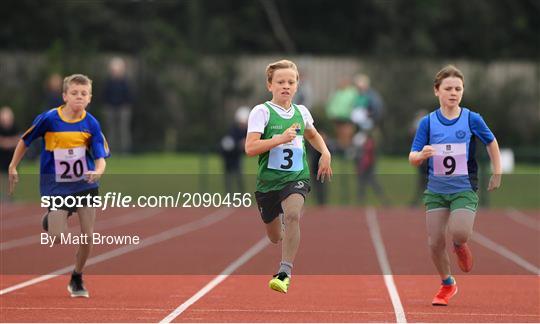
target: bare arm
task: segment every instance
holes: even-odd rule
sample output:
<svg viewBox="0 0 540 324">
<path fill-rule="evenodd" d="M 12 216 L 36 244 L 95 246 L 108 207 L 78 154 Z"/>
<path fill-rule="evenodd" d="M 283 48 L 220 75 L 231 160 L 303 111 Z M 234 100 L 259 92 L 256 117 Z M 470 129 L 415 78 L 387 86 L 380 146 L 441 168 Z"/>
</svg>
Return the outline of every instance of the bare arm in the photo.
<svg viewBox="0 0 540 324">
<path fill-rule="evenodd" d="M 86 176 L 87 182 L 92 183 L 93 183 L 98 180 L 102 176 L 105 171 L 106 167 L 106 162 L 104 158 L 100 158 L 96 160 L 95 161 L 95 170 L 93 171 L 88 171 Z"/>
<path fill-rule="evenodd" d="M 436 151 L 431 145 L 427 145 L 423 147 L 423 148 L 421 152 L 416 151 L 410 152 L 409 157 L 409 163 L 414 166 L 417 167 L 421 165 L 423 161 L 435 155 Z"/>
<path fill-rule="evenodd" d="M 486 146 L 487 151 L 490 158 L 493 172 L 488 185 L 488 191 L 492 191 L 500 187 L 501 183 L 501 176 L 502 172 L 500 152 L 497 140 L 495 139 Z"/>
<path fill-rule="evenodd" d="M 304 132 L 304 136 L 309 142 L 317 151 L 321 153 L 321 157 L 319 161 L 319 166 L 317 176 L 317 180 L 321 179 L 321 182 L 324 182 L 325 177 L 330 180 L 333 173 L 331 166 L 331 155 L 322 137 L 315 128 L 306 128 Z"/>
<path fill-rule="evenodd" d="M 27 148 L 23 140 L 20 139 L 16 147 L 11 161 L 8 169 L 9 177 L 9 191 L 10 195 L 12 195 L 19 180 L 17 168 L 20 162 L 24 156 L 27 150 Z"/>
<path fill-rule="evenodd" d="M 246 138 L 245 145 L 245 151 L 247 155 L 251 157 L 264 153 L 281 144 L 289 142 L 293 140 L 296 136 L 296 129 L 292 126 L 285 130 L 283 134 L 277 135 L 270 139 L 261 139 L 261 133 L 252 132 L 248 133 Z"/>
</svg>

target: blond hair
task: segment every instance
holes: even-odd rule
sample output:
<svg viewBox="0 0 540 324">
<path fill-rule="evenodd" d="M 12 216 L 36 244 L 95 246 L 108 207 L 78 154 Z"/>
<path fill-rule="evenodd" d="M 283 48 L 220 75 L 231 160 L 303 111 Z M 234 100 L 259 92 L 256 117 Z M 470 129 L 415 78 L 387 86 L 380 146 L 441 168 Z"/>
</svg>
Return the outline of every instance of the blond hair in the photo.
<svg viewBox="0 0 540 324">
<path fill-rule="evenodd" d="M 297 77 L 296 78 L 297 82 L 299 79 L 299 74 L 298 69 L 295 63 L 289 60 L 279 60 L 281 61 L 274 62 L 269 64 L 266 68 L 266 72 L 267 82 L 270 83 L 272 82 L 273 75 L 276 70 L 283 69 L 293 69 L 296 73 Z"/>
<path fill-rule="evenodd" d="M 453 65 L 448 65 L 443 68 L 437 73 L 434 81 L 434 85 L 435 89 L 439 89 L 439 87 L 443 80 L 449 77 L 456 77 L 462 80 L 462 81 L 464 85 L 464 78 L 463 74 L 458 68 Z"/>
<path fill-rule="evenodd" d="M 92 85 L 92 80 L 88 77 L 86 75 L 80 74 L 74 74 L 64 78 L 63 85 L 63 93 L 67 92 L 69 85 L 73 84 L 84 85 L 89 85 L 90 87 L 90 91 L 91 93 Z"/>
</svg>

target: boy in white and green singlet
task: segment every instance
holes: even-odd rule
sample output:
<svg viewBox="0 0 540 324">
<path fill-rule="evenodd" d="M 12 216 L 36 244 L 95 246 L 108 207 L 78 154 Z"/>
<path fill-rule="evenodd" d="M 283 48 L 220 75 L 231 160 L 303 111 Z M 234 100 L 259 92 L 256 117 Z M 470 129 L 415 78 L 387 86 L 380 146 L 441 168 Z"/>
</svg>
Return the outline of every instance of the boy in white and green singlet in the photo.
<svg viewBox="0 0 540 324">
<path fill-rule="evenodd" d="M 290 281 L 294 258 L 298 249 L 300 238 L 299 220 L 305 198 L 310 189 L 309 181 L 310 177 L 304 143 L 304 137 L 321 154 L 317 176 L 321 181 L 332 176 L 331 156 L 323 139 L 313 125 L 313 118 L 305 106 L 292 104 L 292 100 L 298 88 L 299 73 L 296 65 L 292 61 L 283 60 L 270 64 L 266 67 L 267 88 L 272 94 L 272 100 L 256 106 L 250 113 L 245 148 L 248 156 L 259 156 L 259 164 L 255 194 L 259 210 L 266 227 L 267 234 L 271 242 L 276 243 L 282 242 L 282 257 L 278 271 L 269 283 L 270 288 L 283 293 L 287 292 Z"/>
</svg>

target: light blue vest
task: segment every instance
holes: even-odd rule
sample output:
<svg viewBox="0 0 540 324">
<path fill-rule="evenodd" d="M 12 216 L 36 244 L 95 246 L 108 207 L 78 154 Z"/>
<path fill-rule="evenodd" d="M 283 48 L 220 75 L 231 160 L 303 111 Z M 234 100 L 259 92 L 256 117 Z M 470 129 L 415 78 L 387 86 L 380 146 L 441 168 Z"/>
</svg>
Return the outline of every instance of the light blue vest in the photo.
<svg viewBox="0 0 540 324">
<path fill-rule="evenodd" d="M 470 128 L 470 110 L 462 107 L 460 117 L 450 121 L 445 119 L 440 112 L 440 109 L 429 114 L 429 145 L 434 145 L 443 152 L 436 157 L 429 158 L 429 172 L 427 189 L 433 192 L 444 194 L 450 194 L 470 190 L 476 190 L 477 174 L 477 166 L 474 158 L 475 152 L 475 137 Z"/>
</svg>

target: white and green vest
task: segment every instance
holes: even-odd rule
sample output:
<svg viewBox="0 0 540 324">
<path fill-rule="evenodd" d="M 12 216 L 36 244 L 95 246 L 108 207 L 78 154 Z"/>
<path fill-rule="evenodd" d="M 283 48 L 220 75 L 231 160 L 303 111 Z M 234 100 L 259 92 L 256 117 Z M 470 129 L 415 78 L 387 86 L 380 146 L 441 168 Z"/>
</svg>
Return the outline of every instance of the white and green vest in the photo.
<svg viewBox="0 0 540 324">
<path fill-rule="evenodd" d="M 260 192 L 264 192 L 280 190 L 286 186 L 288 182 L 310 179 L 310 175 L 306 157 L 306 152 L 304 142 L 305 123 L 300 111 L 297 106 L 293 104 L 294 114 L 292 118 L 288 119 L 282 118 L 267 102 L 265 104 L 269 111 L 269 120 L 261 137 L 262 140 L 270 139 L 276 135 L 281 134 L 295 123 L 300 124 L 300 130 L 297 134 L 296 138 L 290 142 L 276 146 L 269 151 L 259 155 L 258 170 L 256 190 Z"/>
</svg>

